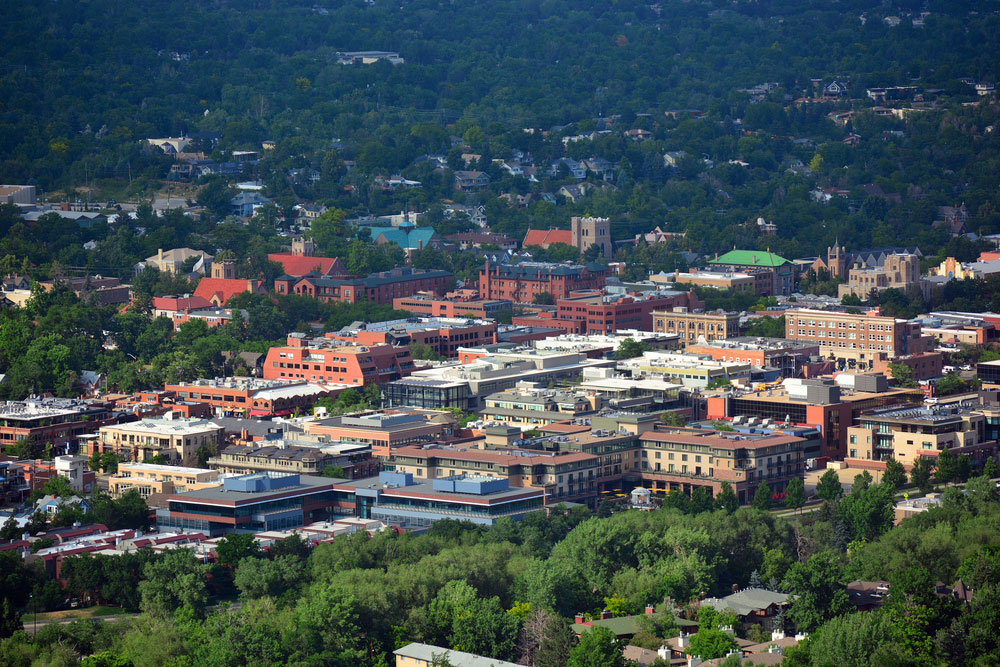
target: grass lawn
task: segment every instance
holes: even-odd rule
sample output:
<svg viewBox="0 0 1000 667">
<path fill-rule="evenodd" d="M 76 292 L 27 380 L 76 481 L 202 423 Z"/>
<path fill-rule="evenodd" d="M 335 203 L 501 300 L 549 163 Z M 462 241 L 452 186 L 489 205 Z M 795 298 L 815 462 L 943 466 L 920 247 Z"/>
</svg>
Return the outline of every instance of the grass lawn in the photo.
<svg viewBox="0 0 1000 667">
<path fill-rule="evenodd" d="M 71 609 L 48 612 L 39 612 L 37 615 L 37 622 L 46 621 L 70 619 L 76 619 L 111 616 L 125 614 L 129 612 L 121 608 L 108 606 L 99 605 L 91 607 Z M 22 621 L 26 626 L 36 619 L 35 614 L 29 612 L 22 615 Z"/>
</svg>

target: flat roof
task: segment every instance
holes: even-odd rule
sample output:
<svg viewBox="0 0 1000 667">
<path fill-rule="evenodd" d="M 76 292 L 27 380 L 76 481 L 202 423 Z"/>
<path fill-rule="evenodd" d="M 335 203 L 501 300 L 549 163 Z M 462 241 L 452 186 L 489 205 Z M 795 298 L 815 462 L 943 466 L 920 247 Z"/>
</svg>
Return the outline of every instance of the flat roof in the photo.
<svg viewBox="0 0 1000 667">
<path fill-rule="evenodd" d="M 381 491 L 383 496 L 396 497 L 414 496 L 419 497 L 430 497 L 457 502 L 487 505 L 496 502 L 508 502 L 522 498 L 545 497 L 545 489 L 532 487 L 509 487 L 503 490 L 479 494 L 435 489 L 433 485 L 434 479 L 414 479 L 412 484 L 405 486 L 396 486 L 379 482 L 377 477 L 370 477 L 337 484 L 339 490 L 372 488 Z"/>
<path fill-rule="evenodd" d="M 119 472 L 123 469 L 129 470 L 134 469 L 139 469 L 150 470 L 156 472 L 166 472 L 182 474 L 192 474 L 215 473 L 216 471 L 205 468 L 188 467 L 146 463 L 120 463 L 118 466 Z M 112 478 L 117 479 L 122 478 L 120 475 L 113 475 Z"/>
<path fill-rule="evenodd" d="M 462 449 L 438 445 L 412 445 L 393 449 L 394 457 L 408 456 L 416 458 L 446 458 L 485 462 L 510 466 L 524 463 L 533 464 L 552 464 L 594 460 L 594 455 L 577 452 L 557 452 L 511 448 L 494 450 Z"/>
<path fill-rule="evenodd" d="M 332 489 L 334 485 L 348 481 L 344 479 L 299 475 L 299 485 L 279 487 L 271 490 L 256 492 L 247 492 L 232 490 L 227 490 L 223 487 L 215 487 L 170 495 L 168 500 L 175 501 L 197 502 L 206 501 L 212 504 L 235 504 L 251 502 L 261 502 L 275 496 L 288 495 L 300 495 L 312 492 L 318 492 L 328 488 Z"/>
<path fill-rule="evenodd" d="M 758 435 L 724 431 L 707 431 L 700 434 L 694 431 L 684 432 L 663 432 L 657 431 L 644 433 L 639 436 L 639 440 L 647 440 L 685 444 L 706 445 L 726 449 L 751 448 L 751 449 L 803 442 L 804 438 L 788 435 Z"/>
</svg>

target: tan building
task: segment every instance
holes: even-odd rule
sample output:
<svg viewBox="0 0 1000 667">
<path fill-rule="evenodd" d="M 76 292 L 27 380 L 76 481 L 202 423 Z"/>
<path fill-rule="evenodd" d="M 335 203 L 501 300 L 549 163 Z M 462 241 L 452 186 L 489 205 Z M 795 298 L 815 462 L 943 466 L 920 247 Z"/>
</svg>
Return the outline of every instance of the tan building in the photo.
<svg viewBox="0 0 1000 667">
<path fill-rule="evenodd" d="M 492 394 L 485 398 L 485 407 L 479 414 L 483 420 L 497 422 L 515 426 L 533 427 L 567 419 L 571 419 L 581 414 L 587 414 L 595 411 L 601 407 L 601 397 L 595 393 L 557 391 L 537 388 L 528 383 L 528 387 L 520 386 Z"/>
<path fill-rule="evenodd" d="M 735 272 L 705 271 L 691 270 L 690 272 L 659 273 L 650 276 L 650 281 L 657 283 L 666 283 L 692 285 L 729 290 L 736 293 L 755 293 L 758 281 L 755 276 L 747 273 Z"/>
<path fill-rule="evenodd" d="M 155 256 L 147 257 L 144 263 L 148 266 L 153 266 L 162 272 L 170 273 L 174 275 L 178 274 L 184 262 L 193 257 L 199 257 L 203 258 L 203 267 L 200 272 L 202 275 L 207 274 L 214 256 L 208 254 L 203 251 L 194 250 L 189 248 L 177 248 L 165 251 L 160 248 Z"/>
<path fill-rule="evenodd" d="M 606 259 L 611 259 L 613 251 L 610 228 L 610 222 L 608 218 L 590 217 L 571 217 L 571 231 L 572 245 L 582 253 L 586 252 L 592 245 L 600 246 L 602 256 Z"/>
<path fill-rule="evenodd" d="M 131 490 L 136 490 L 145 500 L 152 494 L 169 494 L 200 490 L 220 485 L 221 481 L 218 471 L 199 468 L 142 463 L 124 463 L 118 465 L 118 472 L 109 479 L 109 493 L 116 498 Z"/>
<path fill-rule="evenodd" d="M 680 335 L 681 346 L 701 341 L 708 342 L 719 339 L 734 337 L 739 334 L 739 314 L 734 312 L 717 311 L 707 312 L 693 312 L 684 307 L 676 307 L 670 311 L 658 311 L 652 313 L 654 332 Z"/>
<path fill-rule="evenodd" d="M 908 468 L 913 466 L 918 457 L 927 456 L 935 459 L 945 449 L 951 449 L 957 454 L 970 456 L 974 466 L 984 462 L 986 457 L 996 455 L 997 442 L 985 440 L 986 418 L 981 412 L 943 405 L 939 406 L 920 406 L 871 411 L 858 415 L 858 425 L 848 428 L 848 459 L 883 462 L 890 458 L 894 458 Z"/>
<path fill-rule="evenodd" d="M 209 459 L 208 466 L 223 472 L 241 474 L 250 474 L 258 472 L 271 471 L 319 476 L 327 465 L 334 465 L 335 457 L 323 451 L 318 447 L 294 446 L 277 446 L 262 443 L 262 446 L 232 445 L 220 451 L 219 456 Z"/>
<path fill-rule="evenodd" d="M 859 314 L 808 309 L 786 311 L 786 339 L 815 342 L 819 345 L 821 355 L 860 364 L 864 368 L 873 367 L 876 361 L 926 353 L 932 348 L 932 338 L 923 336 L 920 323 L 868 313 Z"/>
<path fill-rule="evenodd" d="M 88 455 L 98 452 L 114 452 L 121 460 L 143 462 L 160 455 L 169 463 L 190 465 L 196 462 L 198 449 L 203 446 L 221 447 L 224 440 L 224 428 L 208 420 L 196 419 L 174 418 L 171 412 L 162 418 L 154 418 L 133 422 L 103 426 L 98 430 L 98 438 L 88 443 Z"/>
<path fill-rule="evenodd" d="M 882 264 L 863 264 L 859 262 L 849 269 L 847 283 L 838 286 L 838 298 L 853 295 L 861 299 L 866 299 L 873 289 L 878 293 L 890 288 L 895 288 L 907 291 L 920 284 L 920 257 L 911 253 L 897 253 L 886 256 Z"/>
</svg>

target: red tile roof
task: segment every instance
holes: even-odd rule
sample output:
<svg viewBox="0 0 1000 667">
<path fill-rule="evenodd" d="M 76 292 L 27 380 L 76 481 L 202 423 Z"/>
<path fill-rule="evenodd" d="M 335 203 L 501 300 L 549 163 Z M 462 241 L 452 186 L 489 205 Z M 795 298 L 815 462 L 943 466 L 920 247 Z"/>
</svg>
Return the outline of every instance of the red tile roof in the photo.
<svg viewBox="0 0 1000 667">
<path fill-rule="evenodd" d="M 302 276 L 315 271 L 321 275 L 347 275 L 347 269 L 338 258 L 294 255 L 290 253 L 270 253 L 267 258 L 282 265 L 285 274 L 291 276 Z"/>
<path fill-rule="evenodd" d="M 535 245 L 545 248 L 550 244 L 555 243 L 563 243 L 568 245 L 572 245 L 572 235 L 570 230 L 558 230 L 554 229 L 544 230 L 537 230 L 529 229 L 523 241 L 523 246 Z"/>
<path fill-rule="evenodd" d="M 210 302 L 213 302 L 213 297 L 217 297 L 215 302 L 222 306 L 233 296 L 247 291 L 251 291 L 251 283 L 260 281 L 251 281 L 244 279 L 232 279 L 212 278 L 206 277 L 201 279 L 195 291 L 194 296 L 202 298 Z"/>
<path fill-rule="evenodd" d="M 169 296 L 165 297 L 153 297 L 152 302 L 153 310 L 163 310 L 185 312 L 209 307 L 213 304 L 207 299 L 199 296 Z"/>
</svg>

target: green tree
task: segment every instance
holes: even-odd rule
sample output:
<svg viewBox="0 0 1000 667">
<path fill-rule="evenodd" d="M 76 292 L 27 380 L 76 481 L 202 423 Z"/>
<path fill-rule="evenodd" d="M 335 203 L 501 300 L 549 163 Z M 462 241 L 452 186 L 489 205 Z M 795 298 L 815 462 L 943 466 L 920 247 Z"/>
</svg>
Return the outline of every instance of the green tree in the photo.
<svg viewBox="0 0 1000 667">
<path fill-rule="evenodd" d="M 912 388 L 917 386 L 917 382 L 915 381 L 912 369 L 908 365 L 901 363 L 889 363 L 889 367 L 891 375 L 895 379 L 898 386 L 908 388 Z"/>
<path fill-rule="evenodd" d="M 720 490 L 715 499 L 715 508 L 724 510 L 727 514 L 731 514 L 737 510 L 739 506 L 739 502 L 735 492 L 729 482 L 723 481 L 720 486 Z"/>
<path fill-rule="evenodd" d="M 837 516 L 850 527 L 853 540 L 873 540 L 880 536 L 892 526 L 895 488 L 891 485 L 883 483 L 876 485 L 857 485 L 848 496 L 840 500 L 837 506 Z"/>
<path fill-rule="evenodd" d="M 982 475 L 988 479 L 992 479 L 997 476 L 996 469 L 996 464 L 993 456 L 991 454 L 986 460 L 983 467 Z"/>
<path fill-rule="evenodd" d="M 954 481 L 958 481 L 959 477 L 959 463 L 958 458 L 950 448 L 946 447 L 939 452 L 936 462 L 935 478 L 938 483 L 946 484 Z"/>
<path fill-rule="evenodd" d="M 193 553 L 186 550 L 179 549 L 165 552 L 161 557 L 146 564 L 143 570 L 143 577 L 138 585 L 144 611 L 156 616 L 168 615 L 181 608 L 189 608 L 197 615 L 201 615 L 208 600 L 208 591 L 206 581 L 207 567 L 199 562 Z"/>
<path fill-rule="evenodd" d="M 806 496 L 803 482 L 801 478 L 796 477 L 789 481 L 786 490 L 784 501 L 785 506 L 790 509 L 797 509 L 803 506 L 806 502 Z"/>
<path fill-rule="evenodd" d="M 233 583 L 244 597 L 254 599 L 266 596 L 278 597 L 286 593 L 295 593 L 306 581 L 304 562 L 295 556 L 285 555 L 271 560 L 259 558 L 249 558 L 242 560 L 233 578 Z"/>
<path fill-rule="evenodd" d="M 831 468 L 824 473 L 817 484 L 816 492 L 818 497 L 827 501 L 834 501 L 843 495 L 843 488 L 836 470 Z"/>
<path fill-rule="evenodd" d="M 217 542 L 215 550 L 217 555 L 217 560 L 220 564 L 230 568 L 237 568 L 243 559 L 260 557 L 261 553 L 260 547 L 252 533 L 229 533 Z"/>
<path fill-rule="evenodd" d="M 831 551 L 822 551 L 811 556 L 805 563 L 795 561 L 789 569 L 782 584 L 784 589 L 793 595 L 792 602 L 788 615 L 800 630 L 811 632 L 828 620 L 849 611 L 851 604 L 846 591 L 844 577 L 844 566 L 839 556 Z"/>
<path fill-rule="evenodd" d="M 428 607 L 427 615 L 428 631 L 433 642 L 440 644 L 450 644 L 451 632 L 457 617 L 473 604 L 477 597 L 477 593 L 475 589 L 463 580 L 455 579 L 445 584 L 439 591 Z"/>
<path fill-rule="evenodd" d="M 505 611 L 496 596 L 489 598 L 477 598 L 457 615 L 452 626 L 452 644 L 456 649 L 502 660 L 514 660 L 517 638 L 520 627 L 517 619 Z"/>
<path fill-rule="evenodd" d="M 913 466 L 910 471 L 910 482 L 922 492 L 925 493 L 929 492 L 932 487 L 931 478 L 935 465 L 931 457 L 918 456 L 915 460 Z"/>
<path fill-rule="evenodd" d="M 344 479 L 349 477 L 346 472 L 342 467 L 338 466 L 326 465 L 321 473 L 321 476 L 326 477 Z"/>
<path fill-rule="evenodd" d="M 621 647 L 613 632 L 605 627 L 596 627 L 585 631 L 581 634 L 579 643 L 570 651 L 567 667 L 626 667 L 627 663 L 624 658 Z"/>
<path fill-rule="evenodd" d="M 730 651 L 736 649 L 738 645 L 733 636 L 718 629 L 699 629 L 699 631 L 691 636 L 689 644 L 684 648 L 689 655 L 698 656 L 705 660 L 723 657 Z"/>
<path fill-rule="evenodd" d="M 771 491 L 768 485 L 763 480 L 758 485 L 756 489 L 752 503 L 753 507 L 758 510 L 765 511 L 769 510 L 771 506 Z"/>
<path fill-rule="evenodd" d="M 614 354 L 615 359 L 622 360 L 641 356 L 650 349 L 649 345 L 643 342 L 638 341 L 627 336 L 619 345 Z"/>
<path fill-rule="evenodd" d="M 534 652 L 532 660 L 524 661 L 525 654 L 522 654 L 521 659 L 527 664 L 532 664 L 536 667 L 564 667 L 567 663 L 576 638 L 572 630 L 564 620 L 554 613 L 548 613 L 543 610 L 535 610 L 545 615 L 536 641 L 538 647 Z M 529 627 L 532 623 L 530 618 L 525 627 Z"/>
<path fill-rule="evenodd" d="M 533 304 L 538 305 L 554 305 L 554 299 L 551 293 L 544 291 L 536 294 L 533 298 Z"/>
<path fill-rule="evenodd" d="M 894 458 L 886 459 L 885 470 L 882 477 L 882 483 L 890 486 L 895 489 L 901 488 L 906 482 L 906 475 L 904 466 Z"/>
</svg>

